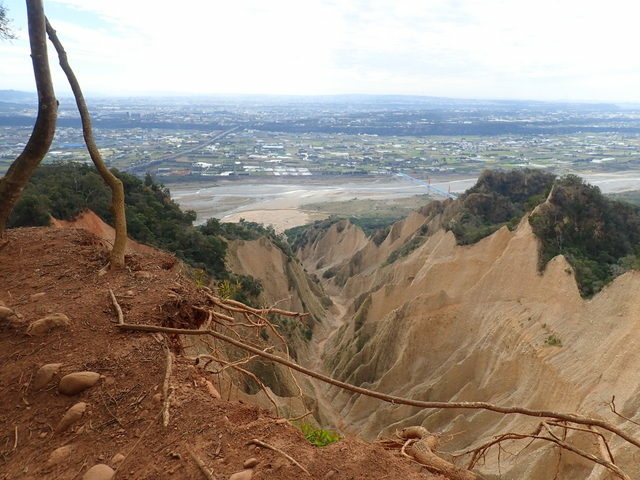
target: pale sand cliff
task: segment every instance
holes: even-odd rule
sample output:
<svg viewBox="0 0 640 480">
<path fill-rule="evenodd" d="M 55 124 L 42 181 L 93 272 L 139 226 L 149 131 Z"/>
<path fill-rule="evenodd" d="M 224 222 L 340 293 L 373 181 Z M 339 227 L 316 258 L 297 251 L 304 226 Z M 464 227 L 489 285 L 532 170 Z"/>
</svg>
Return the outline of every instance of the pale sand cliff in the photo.
<svg viewBox="0 0 640 480">
<path fill-rule="evenodd" d="M 538 270 L 538 242 L 525 218 L 514 233 L 504 228 L 473 246 L 457 246 L 453 235 L 440 230 L 409 255 L 388 266 L 380 266 L 392 250 L 403 243 L 422 223 L 417 214 L 394 228 L 380 247 L 358 235 L 356 227 L 335 225 L 302 252 L 305 267 L 319 274 L 331 266 L 342 271 L 325 288 L 346 303 L 349 312 L 341 320 L 342 326 L 327 343 L 323 357 L 327 370 L 338 378 L 387 393 L 424 400 L 473 400 L 587 414 L 619 423 L 606 405 L 614 394 L 620 412 L 637 420 L 640 416 L 640 357 L 637 353 L 640 340 L 640 272 L 625 273 L 590 301 L 580 298 L 571 268 L 561 256 L 550 261 L 543 275 Z M 327 393 L 343 424 L 369 438 L 409 425 L 422 424 L 435 431 L 456 434 L 446 447 L 450 450 L 469 447 L 503 432 L 527 432 L 534 428 L 538 420 L 519 416 L 502 416 L 489 412 L 448 410 L 431 412 L 409 407 L 393 406 L 333 388 Z M 516 457 L 502 453 L 499 466 L 504 479 L 552 479 L 557 465 L 557 450 L 537 442 Z M 608 479 L 603 470 L 567 452 L 560 461 L 560 478 Z M 640 477 L 640 459 L 637 451 L 614 439 L 611 443 L 617 461 L 634 478 Z M 498 449 L 493 449 L 482 469 L 489 475 L 498 473 Z M 589 436 L 573 433 L 569 437 L 586 448 L 593 448 Z M 561 340 L 562 346 L 549 346 L 545 342 L 551 335 Z M 622 427 L 638 435 L 640 428 L 626 422 Z M 326 420 L 336 420 L 336 412 L 326 412 Z M 524 443 L 506 447 L 518 453 Z"/>
</svg>

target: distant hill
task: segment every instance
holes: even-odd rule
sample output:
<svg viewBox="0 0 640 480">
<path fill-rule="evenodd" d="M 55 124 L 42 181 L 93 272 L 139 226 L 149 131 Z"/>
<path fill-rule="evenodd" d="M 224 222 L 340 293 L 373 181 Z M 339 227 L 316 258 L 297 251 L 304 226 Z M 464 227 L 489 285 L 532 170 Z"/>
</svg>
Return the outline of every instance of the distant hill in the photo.
<svg viewBox="0 0 640 480">
<path fill-rule="evenodd" d="M 5 103 L 29 104 L 37 102 L 37 95 L 33 92 L 29 92 L 14 90 L 0 90 L 0 102 Z"/>
</svg>

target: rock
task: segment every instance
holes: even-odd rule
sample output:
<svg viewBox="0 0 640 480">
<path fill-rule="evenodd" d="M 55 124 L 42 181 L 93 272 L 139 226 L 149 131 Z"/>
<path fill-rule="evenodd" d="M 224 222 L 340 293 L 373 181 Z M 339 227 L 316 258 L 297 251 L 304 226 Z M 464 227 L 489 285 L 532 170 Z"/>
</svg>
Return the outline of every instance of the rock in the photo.
<svg viewBox="0 0 640 480">
<path fill-rule="evenodd" d="M 248 459 L 243 463 L 243 468 L 248 469 L 255 467 L 259 462 L 259 461 L 257 458 L 253 457 Z"/>
<path fill-rule="evenodd" d="M 138 279 L 142 280 L 143 279 L 151 279 L 155 276 L 150 272 L 146 271 L 138 271 L 134 273 L 135 278 Z"/>
<path fill-rule="evenodd" d="M 229 480 L 251 480 L 251 479 L 253 475 L 253 470 L 249 469 L 232 474 L 229 478 Z"/>
<path fill-rule="evenodd" d="M 115 476 L 115 472 L 112 468 L 105 464 L 97 464 L 92 467 L 83 475 L 82 480 L 112 480 Z"/>
<path fill-rule="evenodd" d="M 337 478 L 337 472 L 334 470 L 330 470 L 323 478 L 323 480 L 328 480 L 332 479 Z"/>
<path fill-rule="evenodd" d="M 56 433 L 60 433 L 66 430 L 80 419 L 84 413 L 86 409 L 87 405 L 85 402 L 79 402 L 74 405 L 68 409 L 56 427 L 55 430 Z"/>
<path fill-rule="evenodd" d="M 112 467 L 117 468 L 119 465 L 125 459 L 125 455 L 121 453 L 118 453 L 113 456 L 109 462 L 109 463 Z"/>
<path fill-rule="evenodd" d="M 31 295 L 30 298 L 32 301 L 36 301 L 42 298 L 46 295 L 44 292 L 40 292 Z"/>
<path fill-rule="evenodd" d="M 47 466 L 54 466 L 59 464 L 67 460 L 70 456 L 73 450 L 73 445 L 66 445 L 53 450 L 50 454 L 46 463 Z"/>
<path fill-rule="evenodd" d="M 3 305 L 1 306 L 0 307 L 0 320 L 9 320 L 10 318 L 15 316 L 15 312 L 11 309 Z"/>
<path fill-rule="evenodd" d="M 53 313 L 46 316 L 31 323 L 27 329 L 27 335 L 38 335 L 45 334 L 54 329 L 60 329 L 67 330 L 71 323 L 69 319 L 66 315 L 59 313 Z"/>
<path fill-rule="evenodd" d="M 45 387 L 52 379 L 58 372 L 63 363 L 52 363 L 41 366 L 36 373 L 31 383 L 31 388 L 34 390 L 39 390 Z"/>
<path fill-rule="evenodd" d="M 205 386 L 208 392 L 213 398 L 220 399 L 221 397 L 220 393 L 217 390 L 214 386 L 209 380 L 205 380 Z"/>
<path fill-rule="evenodd" d="M 81 372 L 76 372 L 63 376 L 59 383 L 58 391 L 65 395 L 75 395 L 95 385 L 101 377 L 97 372 L 83 371 Z"/>
</svg>

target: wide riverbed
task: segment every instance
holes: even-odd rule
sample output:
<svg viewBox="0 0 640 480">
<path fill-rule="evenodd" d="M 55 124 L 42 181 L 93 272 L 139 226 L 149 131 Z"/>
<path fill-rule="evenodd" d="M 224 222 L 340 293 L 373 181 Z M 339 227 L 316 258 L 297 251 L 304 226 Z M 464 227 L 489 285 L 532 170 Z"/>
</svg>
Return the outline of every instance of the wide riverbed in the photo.
<svg viewBox="0 0 640 480">
<path fill-rule="evenodd" d="M 285 179 L 274 177 L 262 180 L 242 180 L 217 182 L 209 185 L 201 183 L 184 183 L 171 186 L 171 197 L 185 209 L 195 210 L 198 216 L 197 224 L 213 217 L 232 222 L 244 219 L 272 225 L 279 231 L 315 220 L 314 214 L 303 209 L 305 204 L 355 199 L 385 199 L 404 198 L 428 193 L 425 187 L 397 176 L 360 179 L 291 177 Z M 640 171 L 629 172 L 586 174 L 582 175 L 587 181 L 600 187 L 604 194 L 640 189 Z M 448 176 L 433 177 L 433 185 L 445 191 L 461 193 L 475 184 L 477 176 Z"/>
</svg>

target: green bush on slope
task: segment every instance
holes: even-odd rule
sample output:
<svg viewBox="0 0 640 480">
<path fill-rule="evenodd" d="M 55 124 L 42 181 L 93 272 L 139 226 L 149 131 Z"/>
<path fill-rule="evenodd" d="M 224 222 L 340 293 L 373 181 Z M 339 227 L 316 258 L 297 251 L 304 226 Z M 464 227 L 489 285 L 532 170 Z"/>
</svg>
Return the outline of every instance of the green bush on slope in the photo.
<svg viewBox="0 0 640 480">
<path fill-rule="evenodd" d="M 240 285 L 236 299 L 244 301 L 259 294 L 262 288 L 260 282 L 248 276 L 235 275 L 227 270 L 224 262 L 227 246 L 224 233 L 229 233 L 232 238 L 237 238 L 238 232 L 248 230 L 242 227 L 225 227 L 213 232 L 211 227 L 217 220 L 199 228 L 192 225 L 197 215 L 192 211 L 183 212 L 171 198 L 169 190 L 163 185 L 155 182 L 148 174 L 144 181 L 126 173 L 112 170 L 124 183 L 128 234 L 133 239 L 171 252 L 191 266 L 203 270 L 216 279 L 229 279 L 232 283 Z M 9 220 L 9 227 L 49 225 L 51 216 L 64 220 L 71 220 L 87 209 L 91 209 L 107 223 L 113 224 L 113 217 L 110 211 L 110 191 L 92 166 L 68 163 L 41 165 L 27 185 Z"/>
</svg>

